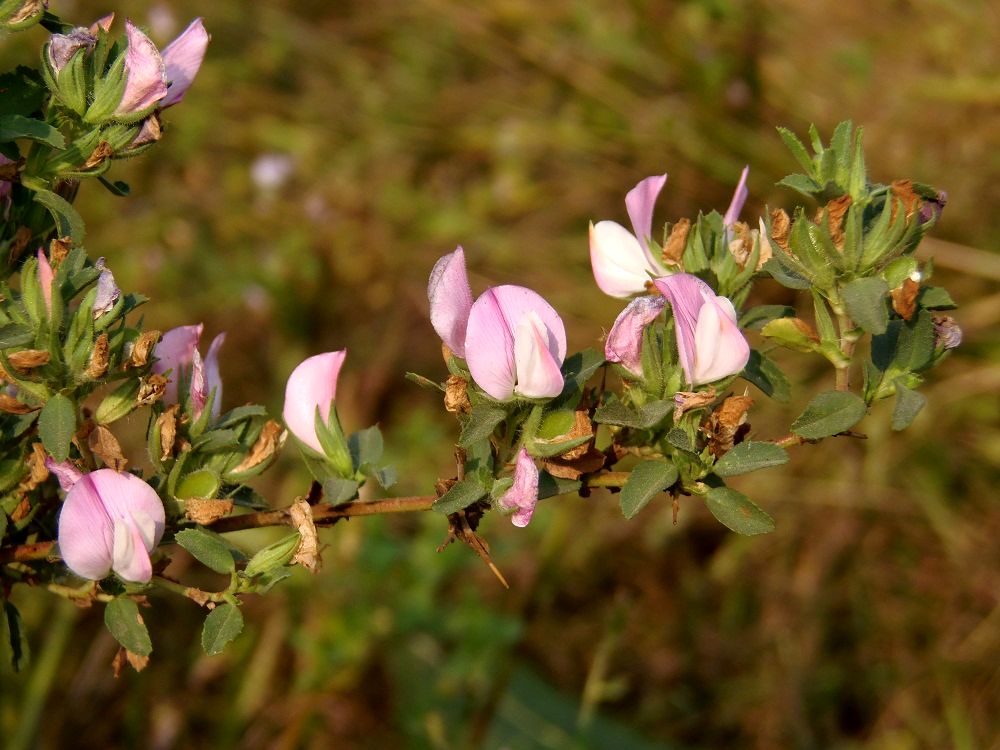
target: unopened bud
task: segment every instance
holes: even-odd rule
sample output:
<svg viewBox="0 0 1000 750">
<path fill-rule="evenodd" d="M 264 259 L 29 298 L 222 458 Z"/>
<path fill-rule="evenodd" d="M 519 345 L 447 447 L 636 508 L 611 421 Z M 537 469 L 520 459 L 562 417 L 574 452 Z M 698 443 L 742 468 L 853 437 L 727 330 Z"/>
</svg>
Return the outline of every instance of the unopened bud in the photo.
<svg viewBox="0 0 1000 750">
<path fill-rule="evenodd" d="M 286 565 L 292 558 L 299 546 L 302 537 L 296 532 L 260 550 L 250 559 L 244 571 L 246 576 L 253 577 L 273 571 Z"/>
</svg>

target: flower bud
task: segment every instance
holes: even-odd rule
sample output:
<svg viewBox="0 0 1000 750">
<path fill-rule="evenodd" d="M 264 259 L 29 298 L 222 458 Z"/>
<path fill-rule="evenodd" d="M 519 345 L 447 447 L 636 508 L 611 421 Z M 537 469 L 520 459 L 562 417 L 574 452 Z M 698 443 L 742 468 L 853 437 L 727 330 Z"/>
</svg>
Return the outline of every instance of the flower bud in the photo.
<svg viewBox="0 0 1000 750">
<path fill-rule="evenodd" d="M 533 460 L 524 447 L 517 452 L 512 486 L 497 502 L 498 508 L 504 512 L 512 512 L 511 521 L 515 526 L 522 527 L 527 526 L 533 515 L 538 499 L 538 490 L 539 472 Z"/>
<path fill-rule="evenodd" d="M 323 456 L 324 450 L 316 431 L 317 409 L 321 423 L 328 423 L 333 412 L 339 374 L 346 355 L 346 349 L 312 356 L 300 363 L 289 376 L 286 386 L 283 415 L 286 426 L 299 441 Z"/>
</svg>

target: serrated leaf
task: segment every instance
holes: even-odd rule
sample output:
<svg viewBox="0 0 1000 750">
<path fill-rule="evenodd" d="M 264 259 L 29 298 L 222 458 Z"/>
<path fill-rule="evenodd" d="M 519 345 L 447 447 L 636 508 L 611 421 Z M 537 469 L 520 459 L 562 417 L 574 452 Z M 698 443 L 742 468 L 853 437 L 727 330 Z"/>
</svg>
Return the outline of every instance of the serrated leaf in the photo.
<svg viewBox="0 0 1000 750">
<path fill-rule="evenodd" d="M 889 318 L 886 300 L 889 290 L 888 285 L 883 279 L 876 277 L 854 279 L 843 287 L 842 293 L 846 310 L 851 319 L 866 331 L 873 334 L 883 334 L 887 327 Z"/>
<path fill-rule="evenodd" d="M 180 530 L 175 536 L 175 541 L 200 562 L 216 572 L 223 574 L 231 574 L 235 569 L 235 562 L 231 551 L 225 543 L 208 532 L 195 528 Z"/>
<path fill-rule="evenodd" d="M 772 532 L 775 527 L 773 519 L 747 497 L 739 492 L 727 487 L 717 487 L 711 489 L 706 496 L 705 501 L 709 510 L 718 521 L 731 530 L 741 535 L 758 535 Z"/>
<path fill-rule="evenodd" d="M 76 430 L 76 406 L 69 398 L 62 394 L 57 393 L 50 398 L 43 407 L 38 419 L 38 431 L 44 447 L 56 463 L 64 461 L 69 457 L 71 440 Z"/>
<path fill-rule="evenodd" d="M 725 454 L 715 465 L 713 470 L 715 474 L 721 477 L 729 477 L 747 473 L 761 469 L 784 464 L 788 462 L 789 456 L 785 449 L 772 443 L 751 441 L 746 441 L 737 445 Z"/>
<path fill-rule="evenodd" d="M 895 380 L 895 402 L 891 422 L 891 426 L 894 431 L 900 431 L 910 426 L 917 415 L 925 405 L 927 400 L 923 394 L 906 387 L 901 378 Z"/>
<path fill-rule="evenodd" d="M 791 425 L 791 432 L 807 439 L 820 439 L 846 431 L 855 425 L 865 416 L 866 408 L 865 401 L 855 394 L 842 391 L 829 391 L 820 394 L 814 398 L 803 412 Z"/>
<path fill-rule="evenodd" d="M 620 494 L 620 506 L 625 519 L 631 519 L 657 495 L 667 489 L 677 481 L 679 475 L 675 466 L 671 463 L 659 460 L 651 460 L 639 464 L 633 469 Z"/>
<path fill-rule="evenodd" d="M 112 600 L 106 605 L 104 613 L 104 621 L 107 628 L 116 641 L 129 651 L 140 656 L 148 656 L 153 649 L 149 635 L 135 602 L 127 597 L 120 597 Z"/>
<path fill-rule="evenodd" d="M 174 495 L 179 499 L 197 498 L 202 499 L 214 498 L 220 489 L 220 479 L 217 472 L 207 469 L 199 469 L 184 476 L 177 485 Z"/>
<path fill-rule="evenodd" d="M 446 515 L 457 512 L 477 502 L 488 495 L 488 490 L 478 481 L 472 478 L 468 478 L 455 484 L 443 495 L 436 500 L 432 506 L 433 510 Z"/>
<path fill-rule="evenodd" d="M 76 244 L 82 244 L 85 236 L 85 226 L 82 218 L 72 205 L 63 198 L 55 193 L 47 190 L 33 190 L 34 201 L 45 207 L 53 217 L 55 224 L 57 236 L 62 237 L 70 236 Z"/>
<path fill-rule="evenodd" d="M 489 438 L 495 429 L 507 416 L 506 410 L 487 404 L 482 404 L 474 407 L 464 422 L 458 443 L 460 447 L 467 448 L 480 441 Z"/>
<path fill-rule="evenodd" d="M 222 652 L 227 645 L 240 634 L 244 625 L 244 620 L 239 607 L 227 602 L 217 607 L 209 613 L 204 622 L 201 641 L 204 651 L 209 655 L 216 655 Z"/>
</svg>

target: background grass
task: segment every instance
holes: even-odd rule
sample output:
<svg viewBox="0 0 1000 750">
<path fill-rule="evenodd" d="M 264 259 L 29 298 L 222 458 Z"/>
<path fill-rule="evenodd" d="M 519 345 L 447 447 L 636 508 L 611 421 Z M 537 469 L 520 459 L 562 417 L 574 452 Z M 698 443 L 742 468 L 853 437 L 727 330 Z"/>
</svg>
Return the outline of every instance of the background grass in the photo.
<svg viewBox="0 0 1000 750">
<path fill-rule="evenodd" d="M 744 478 L 738 485 L 776 517 L 779 530 L 765 538 L 739 539 L 690 502 L 672 526 L 669 507 L 653 505 L 627 524 L 608 495 L 545 502 L 526 531 L 489 518 L 483 531 L 512 588 L 506 592 L 467 549 L 435 550 L 446 534 L 440 517 L 361 519 L 325 531 L 325 571 L 314 579 L 300 571 L 265 598 L 246 601 L 246 633 L 222 657 L 205 657 L 197 643 L 202 612 L 190 602 L 159 599 L 147 616 L 156 649 L 149 669 L 114 680 L 108 666 L 115 649 L 97 611 L 79 611 L 31 590 L 13 592 L 30 628 L 33 666 L 17 677 L 0 665 L 0 735 L 11 747 L 348 747 L 979 748 L 1000 747 L 1000 505 L 995 501 L 1000 473 L 997 206 L 1000 202 L 1000 91 L 995 44 L 997 2 L 920 0 L 896 3 L 692 0 L 492 0 L 488 2 L 134 2 L 117 7 L 165 42 L 199 13 L 214 36 L 205 65 L 183 104 L 167 113 L 168 132 L 158 150 L 115 170 L 134 190 L 124 201 L 87 184 L 79 199 L 92 255 L 105 254 L 122 287 L 148 294 L 147 324 L 161 328 L 203 320 L 207 337 L 228 330 L 223 367 L 228 405 L 257 400 L 278 413 L 287 372 L 307 354 L 348 347 L 339 400 L 348 426 L 380 422 L 402 476 L 398 494 L 427 492 L 436 477 L 452 474 L 448 447 L 456 432 L 434 398 L 401 379 L 407 369 L 440 378 L 444 371 L 426 313 L 424 286 L 433 260 L 462 243 L 468 254 L 474 288 L 515 281 L 537 289 L 564 314 L 573 348 L 595 345 L 621 306 L 597 291 L 589 275 L 587 221 L 624 218 L 623 194 L 643 176 L 669 171 L 657 222 L 725 206 L 742 165 L 751 163 L 749 215 L 793 200 L 773 183 L 795 168 L 773 129 L 779 123 L 800 132 L 812 121 L 827 135 L 841 118 L 864 125 L 870 173 L 879 182 L 908 177 L 947 189 L 950 203 L 921 256 L 934 255 L 937 278 L 960 301 L 965 343 L 924 387 L 931 403 L 905 435 L 890 434 L 884 408 L 862 423 L 869 440 L 797 449 L 789 466 Z M 831 377 L 818 364 L 785 358 L 798 388 L 788 406 L 760 402 L 752 415 L 756 434 L 774 436 Z M 291 452 L 260 488 L 281 504 L 304 491 L 306 478 Z M 5 39 L 0 57 L 7 67 L 36 53 L 42 31 Z M 54 2 L 53 10 L 81 24 L 110 9 L 106 2 Z M 796 302 L 788 291 L 762 283 L 759 301 Z"/>
</svg>

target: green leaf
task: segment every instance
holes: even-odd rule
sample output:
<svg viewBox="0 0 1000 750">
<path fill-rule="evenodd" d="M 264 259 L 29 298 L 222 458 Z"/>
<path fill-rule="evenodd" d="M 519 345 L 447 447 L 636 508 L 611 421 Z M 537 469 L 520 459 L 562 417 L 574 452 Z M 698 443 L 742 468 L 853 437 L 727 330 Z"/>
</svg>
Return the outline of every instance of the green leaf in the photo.
<svg viewBox="0 0 1000 750">
<path fill-rule="evenodd" d="M 27 139 L 43 143 L 56 148 L 61 149 L 65 147 L 65 140 L 62 134 L 55 128 L 43 121 L 17 114 L 0 115 L 0 141 L 6 142 L 21 139 Z"/>
<path fill-rule="evenodd" d="M 336 477 L 331 477 L 323 480 L 322 484 L 324 496 L 327 502 L 335 504 L 350 501 L 357 495 L 359 485 L 357 481 Z"/>
<path fill-rule="evenodd" d="M 794 308 L 786 305 L 761 305 L 749 309 L 740 316 L 739 325 L 740 329 L 748 329 L 759 330 L 767 323 L 778 318 L 795 317 L 795 312 Z"/>
<path fill-rule="evenodd" d="M 293 556 L 298 548 L 301 538 L 299 532 L 295 532 L 278 541 L 261 549 L 249 560 L 244 571 L 245 576 L 252 577 L 271 572 L 286 565 Z"/>
<path fill-rule="evenodd" d="M 11 664 L 14 672 L 19 672 L 28 663 L 29 646 L 19 611 L 11 602 L 4 600 L 3 604 L 4 616 L 3 620 L 7 634 L 7 641 L 10 647 L 11 655 Z"/>
<path fill-rule="evenodd" d="M 775 527 L 774 521 L 770 516 L 747 497 L 741 493 L 726 487 L 714 487 L 707 493 L 705 500 L 708 508 L 718 521 L 731 530 L 741 535 L 758 535 L 772 532 Z"/>
<path fill-rule="evenodd" d="M 650 460 L 637 465 L 632 471 L 621 492 L 620 499 L 620 506 L 625 519 L 631 519 L 657 495 L 667 489 L 678 480 L 678 472 L 675 466 L 671 463 L 659 460 Z"/>
<path fill-rule="evenodd" d="M 474 407 L 464 422 L 458 443 L 460 447 L 467 448 L 481 440 L 488 439 L 498 425 L 508 416 L 505 410 L 488 404 L 481 404 Z"/>
<path fill-rule="evenodd" d="M 561 455 L 577 447 L 586 443 L 592 439 L 592 435 L 584 435 L 570 439 L 561 441 L 552 441 L 541 439 L 536 439 L 527 447 L 528 451 L 532 456 L 541 457 L 551 457 Z"/>
<path fill-rule="evenodd" d="M 690 437 L 686 431 L 678 426 L 669 431 L 666 438 L 668 443 L 675 448 L 688 453 L 695 453 L 695 448 L 691 441 Z"/>
<path fill-rule="evenodd" d="M 363 466 L 375 466 L 381 458 L 384 450 L 383 438 L 378 426 L 372 426 L 349 435 L 348 446 L 355 469 L 359 469 Z"/>
<path fill-rule="evenodd" d="M 463 509 L 477 502 L 488 495 L 488 490 L 478 480 L 468 478 L 455 484 L 443 495 L 434 502 L 432 509 L 443 514 L 451 514 Z"/>
<path fill-rule="evenodd" d="M 926 397 L 918 392 L 907 388 L 902 378 L 896 378 L 895 383 L 895 389 L 896 397 L 891 422 L 891 426 L 894 431 L 899 431 L 908 428 L 927 401 Z"/>
<path fill-rule="evenodd" d="M 227 645 L 241 633 L 244 625 L 244 620 L 239 608 L 233 604 L 227 602 L 217 607 L 209 613 L 204 622 L 201 641 L 204 651 L 209 655 L 216 655 L 222 652 Z"/>
<path fill-rule="evenodd" d="M 48 93 L 40 74 L 35 69 L 24 66 L 18 66 L 15 70 L 7 72 L 0 76 L 0 91 L 4 92 L 0 99 L 0 115 L 6 115 L 17 114 L 26 116 L 38 111 L 42 108 Z"/>
<path fill-rule="evenodd" d="M 790 289 L 801 290 L 809 289 L 812 285 L 811 281 L 796 270 L 791 268 L 787 263 L 779 259 L 780 256 L 776 255 L 766 262 L 763 266 L 761 270 L 769 274 L 780 284 Z"/>
<path fill-rule="evenodd" d="M 25 325 L 10 323 L 0 328 L 0 350 L 16 347 L 30 345 L 34 340 L 34 333 L 31 328 Z"/>
<path fill-rule="evenodd" d="M 181 479 L 176 488 L 175 495 L 178 499 L 186 499 L 193 498 L 206 499 L 215 498 L 220 488 L 220 479 L 217 472 L 207 469 L 201 469 L 192 472 Z"/>
<path fill-rule="evenodd" d="M 572 480 L 555 477 L 543 470 L 539 473 L 538 494 L 538 499 L 540 500 L 564 494 L 575 493 L 581 488 L 582 484 L 579 480 Z"/>
<path fill-rule="evenodd" d="M 934 329 L 932 315 L 927 310 L 920 310 L 910 321 L 903 323 L 900 327 L 892 364 L 903 371 L 919 372 L 927 368 L 933 361 L 934 345 Z"/>
<path fill-rule="evenodd" d="M 658 400 L 645 403 L 638 409 L 631 408 L 617 401 L 612 401 L 604 404 L 595 411 L 594 422 L 643 429 L 655 427 L 672 412 L 674 405 L 673 400 Z"/>
<path fill-rule="evenodd" d="M 921 288 L 918 297 L 918 304 L 923 308 L 936 310 L 947 309 L 954 309 L 958 306 L 943 287 L 926 286 Z"/>
<path fill-rule="evenodd" d="M 111 601 L 106 605 L 104 613 L 104 622 L 111 635 L 127 650 L 140 656 L 147 656 L 154 650 L 146 627 L 135 602 L 127 597 L 119 597 Z"/>
<path fill-rule="evenodd" d="M 214 429 L 201 434 L 192 444 L 192 450 L 204 454 L 239 451 L 241 447 L 238 433 L 231 429 Z"/>
<path fill-rule="evenodd" d="M 786 128 L 778 126 L 777 130 L 785 145 L 789 150 L 806 173 L 811 174 L 814 170 L 814 166 L 812 158 L 802 143 L 793 132 Z"/>
<path fill-rule="evenodd" d="M 883 279 L 876 277 L 854 279 L 843 287 L 842 293 L 846 310 L 851 319 L 866 331 L 873 334 L 883 334 L 888 326 L 888 311 L 886 300 L 889 290 L 888 285 Z"/>
<path fill-rule="evenodd" d="M 231 551 L 227 544 L 212 534 L 197 528 L 191 528 L 176 532 L 175 541 L 199 561 L 216 572 L 223 574 L 231 574 L 235 569 L 235 562 Z"/>
<path fill-rule="evenodd" d="M 45 448 L 56 463 L 65 461 L 69 455 L 71 440 L 76 430 L 76 406 L 68 397 L 57 393 L 50 398 L 43 407 L 39 416 L 38 425 L 39 435 Z"/>
<path fill-rule="evenodd" d="M 777 185 L 787 187 L 792 189 L 808 198 L 813 198 L 818 194 L 822 192 L 823 188 L 814 180 L 804 175 L 798 174 L 793 174 L 787 176 L 778 182 Z"/>
<path fill-rule="evenodd" d="M 750 441 L 746 441 L 737 445 L 723 456 L 714 466 L 713 472 L 721 477 L 727 477 L 734 476 L 773 466 L 781 465 L 788 462 L 789 456 L 785 449 L 772 443 Z"/>
<path fill-rule="evenodd" d="M 605 362 L 603 355 L 591 348 L 575 353 L 566 358 L 561 368 L 564 379 L 564 387 L 561 395 L 565 395 L 582 389 L 585 384 L 590 378 Z"/>
<path fill-rule="evenodd" d="M 235 408 L 221 415 L 215 426 L 216 429 L 230 429 L 236 427 L 241 423 L 256 417 L 267 417 L 267 409 L 261 405 L 251 404 Z"/>
<path fill-rule="evenodd" d="M 761 334 L 766 338 L 782 346 L 795 351 L 808 353 L 816 351 L 820 345 L 803 321 L 797 318 L 779 318 L 766 323 L 761 330 Z"/>
<path fill-rule="evenodd" d="M 791 425 L 791 432 L 807 439 L 820 439 L 846 431 L 855 425 L 865 416 L 866 408 L 865 401 L 855 394 L 841 391 L 829 391 L 820 394 L 814 398 L 803 412 Z"/>
<path fill-rule="evenodd" d="M 55 193 L 47 190 L 37 189 L 34 193 L 34 200 L 48 209 L 54 220 L 58 237 L 64 237 L 69 236 L 77 245 L 82 244 L 85 236 L 85 228 L 83 220 L 73 206 L 63 198 Z"/>
</svg>

